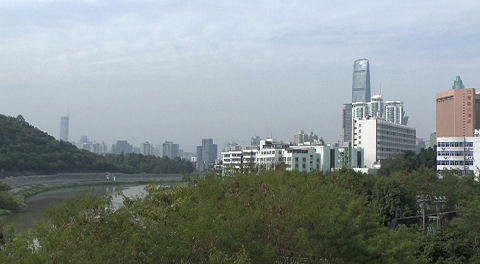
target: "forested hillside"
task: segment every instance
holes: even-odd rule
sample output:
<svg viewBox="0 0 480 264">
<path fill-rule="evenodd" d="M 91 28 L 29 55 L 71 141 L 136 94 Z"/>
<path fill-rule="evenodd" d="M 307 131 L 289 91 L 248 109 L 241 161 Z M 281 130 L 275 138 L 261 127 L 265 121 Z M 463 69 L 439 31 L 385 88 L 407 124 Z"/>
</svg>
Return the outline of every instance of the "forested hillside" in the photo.
<svg viewBox="0 0 480 264">
<path fill-rule="evenodd" d="M 91 153 L 85 150 L 81 150 L 70 143 L 56 140 L 55 138 L 27 123 L 21 115 L 16 118 L 0 115 L 0 171 L 5 172 L 17 171 L 24 172 L 37 172 L 41 173 L 58 172 L 82 172 L 105 171 L 115 171 L 131 173 L 136 172 L 163 173 L 188 173 L 193 171 L 193 167 L 190 162 L 178 159 L 176 160 L 169 160 L 168 158 L 148 157 L 136 154 L 121 155 L 120 157 L 113 155 L 105 157 Z"/>
</svg>

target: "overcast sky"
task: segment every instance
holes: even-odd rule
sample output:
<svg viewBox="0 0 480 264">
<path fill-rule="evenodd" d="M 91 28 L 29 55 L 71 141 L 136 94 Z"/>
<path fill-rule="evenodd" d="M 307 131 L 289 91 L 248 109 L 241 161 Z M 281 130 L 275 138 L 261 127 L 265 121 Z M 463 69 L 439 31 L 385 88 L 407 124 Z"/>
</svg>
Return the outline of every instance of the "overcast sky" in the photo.
<svg viewBox="0 0 480 264">
<path fill-rule="evenodd" d="M 193 151 L 203 137 L 212 137 L 220 146 L 232 140 L 245 145 L 253 135 L 270 136 L 290 141 L 298 130 L 314 131 L 329 142 L 336 142 L 341 132 L 341 104 L 351 101 L 351 88 L 353 60 L 364 57 L 370 59 L 372 87 L 376 92 L 381 90 L 386 100 L 402 100 L 405 105 L 410 125 L 417 128 L 417 136 L 426 138 L 435 128 L 435 93 L 450 88 L 458 72 L 467 87 L 480 88 L 480 1 L 419 0 L 385 1 L 290 1 L 219 1 L 94 1 L 35 1 L 0 1 L 0 113 L 14 116 L 21 114 L 32 124 L 56 137 L 59 133 L 60 116 L 70 114 L 70 139 L 77 141 L 81 135 L 110 144 L 119 139 L 126 139 L 135 145 L 147 140 L 153 143 L 161 143 L 166 140 L 176 141 L 187 151 Z"/>
</svg>

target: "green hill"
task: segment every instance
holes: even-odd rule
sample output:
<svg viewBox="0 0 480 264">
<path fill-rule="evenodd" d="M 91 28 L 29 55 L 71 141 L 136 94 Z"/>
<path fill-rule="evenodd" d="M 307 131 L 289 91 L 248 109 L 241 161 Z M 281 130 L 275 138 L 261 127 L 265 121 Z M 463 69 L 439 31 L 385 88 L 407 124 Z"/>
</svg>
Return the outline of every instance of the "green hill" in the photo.
<svg viewBox="0 0 480 264">
<path fill-rule="evenodd" d="M 189 173 L 193 171 L 193 167 L 190 162 L 178 159 L 172 160 L 156 157 L 136 154 L 100 156 L 87 151 L 79 149 L 71 143 L 60 141 L 26 122 L 22 116 L 11 117 L 0 115 L 0 169 L 3 174 L 10 172 L 46 173 L 63 172 L 79 172 L 112 171 L 131 173 L 137 172 L 156 173 Z"/>
</svg>

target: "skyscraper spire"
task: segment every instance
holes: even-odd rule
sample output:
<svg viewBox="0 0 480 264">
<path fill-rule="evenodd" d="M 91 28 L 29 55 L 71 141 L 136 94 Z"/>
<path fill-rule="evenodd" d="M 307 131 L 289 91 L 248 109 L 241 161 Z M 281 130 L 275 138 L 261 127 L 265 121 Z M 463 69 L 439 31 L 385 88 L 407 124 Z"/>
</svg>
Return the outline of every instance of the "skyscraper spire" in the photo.
<svg viewBox="0 0 480 264">
<path fill-rule="evenodd" d="M 458 74 L 457 74 L 456 78 L 452 87 L 452 89 L 458 89 L 465 88 L 463 84 L 463 82 Z"/>
</svg>

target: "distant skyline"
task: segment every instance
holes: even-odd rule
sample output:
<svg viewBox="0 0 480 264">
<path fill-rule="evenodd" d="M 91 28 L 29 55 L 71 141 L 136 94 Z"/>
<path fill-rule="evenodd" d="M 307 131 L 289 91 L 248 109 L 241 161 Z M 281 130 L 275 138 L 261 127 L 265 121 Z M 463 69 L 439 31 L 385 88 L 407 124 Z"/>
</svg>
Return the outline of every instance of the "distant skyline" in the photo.
<svg viewBox="0 0 480 264">
<path fill-rule="evenodd" d="M 450 89 L 457 74 L 461 76 L 466 88 L 480 88 L 480 1 L 464 1 L 460 4 L 448 0 L 406 1 L 394 3 L 387 1 L 217 1 L 120 1 L 115 3 L 95 0 L 39 1 L 0 1 L 0 93 L 0 113 L 13 116 L 22 114 L 29 123 L 59 138 L 59 117 L 69 114 L 69 140 L 78 141 L 81 135 L 111 144 L 122 138 L 138 146 L 145 141 L 160 144 L 166 140 L 178 142 L 185 151 L 194 152 L 202 138 L 213 138 L 220 149 L 227 140 L 249 145 L 251 136 L 272 136 L 289 141 L 298 130 L 313 131 L 329 142 L 336 142 L 341 135 L 342 105 L 351 100 L 352 78 L 352 64 L 356 59 L 365 58 L 369 59 L 372 94 L 382 92 L 386 98 L 403 101 L 409 118 L 409 125 L 416 128 L 418 137 L 427 138 L 435 128 L 435 93 Z"/>
</svg>

